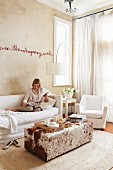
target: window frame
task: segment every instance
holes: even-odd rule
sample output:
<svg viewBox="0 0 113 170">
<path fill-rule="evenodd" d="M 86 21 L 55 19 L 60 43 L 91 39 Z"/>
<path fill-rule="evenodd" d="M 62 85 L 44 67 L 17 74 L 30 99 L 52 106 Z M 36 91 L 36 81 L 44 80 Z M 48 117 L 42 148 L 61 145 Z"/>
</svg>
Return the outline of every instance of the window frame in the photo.
<svg viewBox="0 0 113 170">
<path fill-rule="evenodd" d="M 71 86 L 72 84 L 72 22 L 65 20 L 61 18 L 55 16 L 54 19 L 54 62 L 58 61 L 57 60 L 56 55 L 58 47 L 57 46 L 57 23 L 60 22 L 63 24 L 68 26 L 69 28 L 69 33 L 68 31 L 69 37 L 69 48 L 67 49 L 69 52 L 69 58 L 67 59 L 70 59 L 70 62 L 65 64 L 68 64 L 69 68 L 70 72 L 69 70 L 68 82 L 66 82 L 66 76 L 65 79 L 65 83 L 59 84 L 56 83 L 56 77 L 54 74 L 53 81 L 53 86 Z"/>
</svg>

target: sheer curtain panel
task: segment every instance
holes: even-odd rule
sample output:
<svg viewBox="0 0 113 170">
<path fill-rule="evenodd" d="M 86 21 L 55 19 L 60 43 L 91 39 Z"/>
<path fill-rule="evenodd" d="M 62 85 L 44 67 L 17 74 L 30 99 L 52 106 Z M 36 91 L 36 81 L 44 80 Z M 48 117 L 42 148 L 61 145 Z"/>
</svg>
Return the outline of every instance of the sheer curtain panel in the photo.
<svg viewBox="0 0 113 170">
<path fill-rule="evenodd" d="M 79 90 L 79 92 L 77 96 L 78 101 L 80 101 L 81 96 L 84 94 L 105 95 L 107 100 L 108 107 L 109 109 L 108 118 L 107 118 L 109 122 L 113 122 L 113 10 L 109 10 L 105 12 L 104 12 L 80 19 L 78 19 L 73 22 L 74 28 L 74 59 L 73 82 L 74 86 Z"/>
</svg>

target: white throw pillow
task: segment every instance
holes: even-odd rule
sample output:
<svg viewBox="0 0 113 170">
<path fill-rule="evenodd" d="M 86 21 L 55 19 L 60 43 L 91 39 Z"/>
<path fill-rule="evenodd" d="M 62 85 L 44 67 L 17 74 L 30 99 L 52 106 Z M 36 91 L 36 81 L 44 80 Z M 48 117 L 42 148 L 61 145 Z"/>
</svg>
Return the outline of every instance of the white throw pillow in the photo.
<svg viewBox="0 0 113 170">
<path fill-rule="evenodd" d="M 49 101 L 47 102 L 42 102 L 40 103 L 40 107 L 43 109 L 47 109 L 54 106 L 56 101 L 55 99 L 49 97 Z"/>
<path fill-rule="evenodd" d="M 52 107 L 55 105 L 56 101 L 57 100 L 49 97 L 49 102 Z"/>
</svg>

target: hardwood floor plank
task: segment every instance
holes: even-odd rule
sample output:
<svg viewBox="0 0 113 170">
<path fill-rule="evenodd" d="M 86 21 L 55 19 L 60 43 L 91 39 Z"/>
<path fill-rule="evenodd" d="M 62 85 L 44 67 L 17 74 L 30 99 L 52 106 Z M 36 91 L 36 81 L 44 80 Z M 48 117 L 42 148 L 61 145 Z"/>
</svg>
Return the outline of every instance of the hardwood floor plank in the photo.
<svg viewBox="0 0 113 170">
<path fill-rule="evenodd" d="M 107 122 L 106 126 L 107 127 L 103 130 L 110 133 L 113 133 L 113 123 L 111 123 Z"/>
</svg>

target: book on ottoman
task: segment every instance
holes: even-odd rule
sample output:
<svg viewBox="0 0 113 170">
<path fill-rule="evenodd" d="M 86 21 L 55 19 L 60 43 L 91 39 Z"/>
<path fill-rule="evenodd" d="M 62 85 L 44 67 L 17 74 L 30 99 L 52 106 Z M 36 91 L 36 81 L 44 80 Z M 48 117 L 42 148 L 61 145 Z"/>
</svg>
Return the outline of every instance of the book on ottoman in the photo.
<svg viewBox="0 0 113 170">
<path fill-rule="evenodd" d="M 74 123 L 82 123 L 87 120 L 87 119 L 86 115 L 73 114 L 68 117 L 71 122 Z"/>
</svg>

